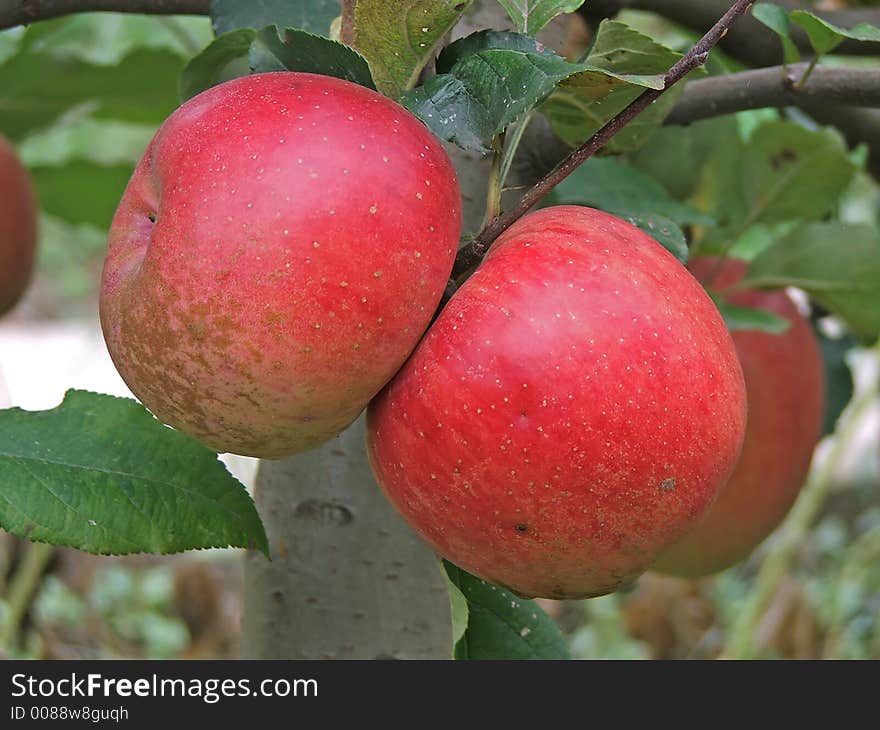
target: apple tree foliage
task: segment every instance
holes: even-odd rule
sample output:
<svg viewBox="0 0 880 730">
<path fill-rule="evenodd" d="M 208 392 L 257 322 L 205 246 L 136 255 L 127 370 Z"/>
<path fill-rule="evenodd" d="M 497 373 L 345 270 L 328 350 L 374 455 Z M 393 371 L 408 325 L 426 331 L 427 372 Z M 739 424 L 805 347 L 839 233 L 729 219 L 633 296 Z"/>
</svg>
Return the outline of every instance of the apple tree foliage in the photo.
<svg viewBox="0 0 880 730">
<path fill-rule="evenodd" d="M 481 154 L 503 148 L 508 168 L 526 125 L 540 114 L 560 140 L 574 148 L 646 90 L 664 88 L 663 75 L 682 54 L 641 28 L 616 19 L 602 21 L 589 48 L 579 57 L 566 59 L 534 37 L 552 18 L 580 7 L 578 0 L 499 0 L 510 17 L 510 27 L 447 39 L 470 3 L 464 0 L 357 1 L 352 18 L 340 18 L 336 0 L 242 2 L 213 0 L 212 37 L 198 21 L 180 19 L 176 33 L 158 22 L 84 15 L 46 21 L 0 33 L 0 132 L 23 147 L 45 214 L 65 225 L 89 225 L 105 231 L 136 159 L 152 132 L 181 102 L 218 83 L 241 75 L 286 69 L 330 75 L 370 87 L 400 102 L 444 141 Z M 680 83 L 614 137 L 601 156 L 590 160 L 555 189 L 546 203 L 576 203 L 604 209 L 643 228 L 683 262 L 694 253 L 734 254 L 751 260 L 746 281 L 757 288 L 797 287 L 843 325 L 843 338 L 822 337 L 831 392 L 827 433 L 853 392 L 844 357 L 852 343 L 873 341 L 880 333 L 880 190 L 868 171 L 865 149 L 849 149 L 838 130 L 818 126 L 802 114 L 766 110 L 719 117 L 681 128 L 662 124 L 685 89 Z M 0 527 L 21 537 L 101 554 L 164 553 L 219 546 L 252 547 L 270 554 L 265 533 L 249 494 L 206 447 L 158 422 L 135 401 L 71 390 L 59 407 L 45 412 L 0 411 Z M 447 564 L 458 658 L 559 658 L 567 655 L 560 633 L 539 607 Z M 879 40 L 875 27 L 839 28 L 810 14 L 759 2 L 753 15 L 779 35 L 787 63 L 800 60 L 790 29 L 803 27 L 819 60 L 845 39 Z M 782 323 L 766 311 L 722 306 L 730 328 L 779 331 Z M 53 140 L 82 133 L 107 135 L 101 152 L 81 144 L 82 153 L 52 155 Z M 737 64 L 715 51 L 701 76 L 730 73 Z"/>
</svg>

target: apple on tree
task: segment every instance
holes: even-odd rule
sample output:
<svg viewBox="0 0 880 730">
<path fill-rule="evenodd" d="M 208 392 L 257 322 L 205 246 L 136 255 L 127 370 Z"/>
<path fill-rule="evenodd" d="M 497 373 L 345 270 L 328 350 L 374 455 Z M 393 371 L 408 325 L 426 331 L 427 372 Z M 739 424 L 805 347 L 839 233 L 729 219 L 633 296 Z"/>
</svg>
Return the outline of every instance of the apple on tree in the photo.
<svg viewBox="0 0 880 730">
<path fill-rule="evenodd" d="M 407 110 L 370 89 L 330 77 L 305 73 L 281 72 L 247 76 L 215 86 L 182 105 L 160 128 L 133 174 L 112 223 L 102 285 L 101 320 L 109 352 L 127 385 L 158 418 L 218 450 L 263 457 L 278 457 L 315 447 L 345 429 L 400 367 L 427 327 L 448 281 L 460 234 L 460 195 L 453 167 L 438 140 Z"/>
<path fill-rule="evenodd" d="M 379 484 L 410 524 L 444 556 L 468 571 L 526 596 L 581 598 L 612 592 L 647 569 L 663 549 L 683 536 L 703 516 L 733 468 L 742 443 L 746 414 L 744 381 L 731 338 L 719 312 L 700 284 L 673 256 L 641 230 L 609 214 L 577 206 L 555 206 L 520 219 L 497 240 L 484 261 L 447 304 L 407 363 L 368 408 L 368 454 Z"/>
<path fill-rule="evenodd" d="M 748 418 L 742 453 L 732 475 L 702 522 L 679 542 L 662 553 L 654 566 L 657 571 L 687 577 L 696 577 L 720 571 L 744 559 L 782 520 L 794 502 L 806 478 L 814 448 L 820 436 L 824 404 L 824 378 L 821 352 L 813 330 L 785 291 L 730 290 L 744 277 L 747 266 L 744 262 L 728 259 L 716 270 L 716 259 L 700 258 L 690 263 L 691 271 L 732 304 L 770 311 L 790 321 L 790 326 L 782 335 L 746 330 L 732 332 L 733 339 L 744 374 L 748 401 Z"/>
<path fill-rule="evenodd" d="M 30 178 L 10 143 L 0 135 L 0 315 L 12 308 L 19 300 L 27 287 L 33 270 L 37 238 L 37 201 Z"/>
</svg>

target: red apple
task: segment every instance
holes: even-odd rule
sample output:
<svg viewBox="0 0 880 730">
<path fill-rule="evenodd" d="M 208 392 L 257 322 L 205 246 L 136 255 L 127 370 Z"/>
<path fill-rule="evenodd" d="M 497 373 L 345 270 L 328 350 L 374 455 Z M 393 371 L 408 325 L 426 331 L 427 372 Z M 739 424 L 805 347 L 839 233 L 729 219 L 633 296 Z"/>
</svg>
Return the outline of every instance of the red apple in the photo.
<svg viewBox="0 0 880 730">
<path fill-rule="evenodd" d="M 102 285 L 101 318 L 109 353 L 129 387 L 160 420 L 197 438 L 216 450 L 263 457 L 278 457 L 312 448 L 345 429 L 402 364 L 431 320 L 450 273 L 460 233 L 460 196 L 454 170 L 443 148 L 422 123 L 396 103 L 364 87 L 323 75 L 283 72 L 244 77 L 213 87 L 181 106 L 160 128 L 134 173 L 113 220 Z"/>
<path fill-rule="evenodd" d="M 806 477 L 814 448 L 820 436 L 824 404 L 824 374 L 820 349 L 810 325 L 784 291 L 739 290 L 728 294 L 723 292 L 743 279 L 747 266 L 744 262 L 727 259 L 717 272 L 713 259 L 703 258 L 691 263 L 692 272 L 733 304 L 770 311 L 790 321 L 791 325 L 785 333 L 777 335 L 756 331 L 734 331 L 733 338 L 745 378 L 748 403 L 748 420 L 742 453 L 732 475 L 702 522 L 679 542 L 663 553 L 654 567 L 658 571 L 686 577 L 702 576 L 727 568 L 744 559 L 782 520 L 795 500 Z"/>
<path fill-rule="evenodd" d="M 412 526 L 445 557 L 474 574 L 526 596 L 582 598 L 611 592 L 646 570 L 661 550 L 686 533 L 701 517 L 732 470 L 741 445 L 745 421 L 745 386 L 732 342 L 719 313 L 699 283 L 666 250 L 639 229 L 606 213 L 574 205 L 541 210 L 521 219 L 499 238 L 480 267 L 449 302 L 407 363 L 368 408 L 368 452 L 380 486 Z"/>
<path fill-rule="evenodd" d="M 29 176 L 13 148 L 6 139 L 0 136 L 0 315 L 9 310 L 17 303 L 29 283 L 33 269 L 37 238 L 37 207 L 36 198 Z"/>
</svg>

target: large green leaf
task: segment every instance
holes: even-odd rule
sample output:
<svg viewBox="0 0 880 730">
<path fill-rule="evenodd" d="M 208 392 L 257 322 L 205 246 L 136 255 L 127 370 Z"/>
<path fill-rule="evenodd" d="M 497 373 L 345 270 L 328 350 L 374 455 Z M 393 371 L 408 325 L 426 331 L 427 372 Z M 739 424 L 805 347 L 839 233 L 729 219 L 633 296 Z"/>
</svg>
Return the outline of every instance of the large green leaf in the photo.
<svg viewBox="0 0 880 730">
<path fill-rule="evenodd" d="M 791 122 L 777 121 L 763 124 L 753 133 L 746 147 L 743 172 L 749 217 L 752 221 L 773 222 L 801 218 L 817 221 L 831 211 L 853 178 L 856 168 L 848 156 L 846 148 L 837 134 L 828 130 L 813 131 Z"/>
<path fill-rule="evenodd" d="M 75 107 L 90 109 L 95 117 L 147 123 L 160 123 L 177 107 L 177 80 L 184 63 L 181 57 L 169 51 L 140 49 L 132 52 L 115 65 L 98 65 L 72 58 L 62 58 L 42 53 L 22 52 L 0 66 L 0 132 L 14 139 L 19 139 L 30 133 L 44 128 Z"/>
<path fill-rule="evenodd" d="M 518 31 L 531 35 L 535 34 L 555 17 L 563 13 L 570 13 L 575 11 L 583 4 L 585 0 L 498 0 L 514 23 Z"/>
<path fill-rule="evenodd" d="M 526 37 L 511 33 L 483 31 L 451 44 L 441 57 L 441 66 L 448 71 L 435 76 L 424 85 L 402 95 L 401 103 L 422 119 L 441 139 L 453 142 L 466 149 L 488 151 L 493 137 L 551 93 L 558 83 L 567 82 L 581 98 L 600 99 L 619 87 L 633 89 L 636 96 L 645 88 L 663 88 L 663 75 L 619 73 L 588 63 L 570 63 Z"/>
<path fill-rule="evenodd" d="M 613 158 L 592 158 L 578 168 L 551 192 L 548 204 L 571 204 L 586 205 L 612 212 L 624 212 L 634 216 L 662 216 L 680 225 L 691 224 L 711 224 L 713 219 L 688 205 L 678 202 L 658 183 L 640 171 L 636 170 Z"/>
<path fill-rule="evenodd" d="M 793 286 L 803 289 L 825 308 L 841 317 L 857 334 L 870 337 L 880 334 L 880 235 L 873 226 L 831 222 L 806 224 L 796 229 L 756 257 L 751 263 L 744 283 L 755 288 L 769 288 Z"/>
<path fill-rule="evenodd" d="M 395 3 L 384 0 L 358 0 L 355 9 L 355 32 L 354 45 L 367 60 L 377 87 L 381 93 L 394 98 L 414 86 L 420 73 L 443 37 L 457 22 L 472 0 L 401 0 Z"/>
<path fill-rule="evenodd" d="M 50 411 L 28 412 L 16 408 L 0 411 L 0 527 L 21 537 L 102 554 L 123 554 L 139 552 L 168 553 L 197 548 L 255 546 L 268 555 L 268 542 L 253 503 L 243 486 L 230 475 L 214 453 L 187 436 L 162 425 L 133 400 L 70 390 L 60 406 Z"/>
<path fill-rule="evenodd" d="M 643 93 L 644 89 L 630 85 L 609 89 L 609 93 L 598 97 L 584 92 L 580 77 L 574 77 L 561 85 L 540 108 L 556 134 L 570 146 L 579 146 Z M 662 76 L 680 58 L 679 54 L 657 43 L 649 37 L 618 21 L 606 20 L 600 24 L 594 44 L 584 61 L 597 67 L 632 80 L 637 76 L 656 79 L 651 88 L 663 88 Z M 667 92 L 614 137 L 606 149 L 611 152 L 625 152 L 638 149 L 662 123 L 678 99 L 683 89 L 681 84 Z"/>
<path fill-rule="evenodd" d="M 813 221 L 821 219 L 833 211 L 853 178 L 856 168 L 838 134 L 830 129 L 810 130 L 795 123 L 773 119 L 760 124 L 746 141 L 736 132 L 728 134 L 713 150 L 696 195 L 699 207 L 712 212 L 718 221 L 718 229 L 709 232 L 701 244 L 712 250 L 736 240 L 756 224 L 773 224 L 789 221 Z"/>
<path fill-rule="evenodd" d="M 865 22 L 860 23 L 849 29 L 837 26 L 807 11 L 797 10 L 790 13 L 790 20 L 804 29 L 814 50 L 821 56 L 830 52 L 846 39 L 859 41 L 880 42 L 880 29 Z"/>
<path fill-rule="evenodd" d="M 31 167 L 30 172 L 35 184 L 42 209 L 48 213 L 74 224 L 90 224 L 102 229 L 108 229 L 118 203 L 134 168 L 132 164 L 102 165 L 91 161 L 74 159 L 62 165 Z"/>
<path fill-rule="evenodd" d="M 215 34 L 219 36 L 233 30 L 241 28 L 259 29 L 271 25 L 287 28 L 301 29 L 319 35 L 328 35 L 332 21 L 340 14 L 340 4 L 338 0 L 211 0 L 211 15 Z"/>
<path fill-rule="evenodd" d="M 464 571 L 447 561 L 445 565 L 450 580 L 466 598 L 468 606 L 468 627 L 455 646 L 455 658 L 475 660 L 496 659 L 569 659 L 569 652 L 565 640 L 557 626 L 535 601 L 520 598 L 507 590 L 490 584 Z"/>
</svg>

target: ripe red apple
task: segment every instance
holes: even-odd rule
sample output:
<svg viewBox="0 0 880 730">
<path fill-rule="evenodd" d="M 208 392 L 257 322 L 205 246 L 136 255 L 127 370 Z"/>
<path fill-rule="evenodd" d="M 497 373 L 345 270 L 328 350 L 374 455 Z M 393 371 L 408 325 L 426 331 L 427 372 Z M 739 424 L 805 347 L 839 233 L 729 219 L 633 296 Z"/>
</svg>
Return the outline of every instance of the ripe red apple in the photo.
<svg viewBox="0 0 880 730">
<path fill-rule="evenodd" d="M 654 567 L 658 571 L 686 577 L 702 576 L 727 568 L 744 559 L 782 520 L 794 502 L 806 477 L 814 448 L 820 436 L 824 404 L 824 374 L 820 349 L 810 325 L 784 291 L 739 290 L 723 294 L 744 277 L 747 265 L 742 261 L 726 260 L 716 274 L 714 259 L 702 258 L 691 263 L 691 270 L 701 280 L 706 281 L 732 304 L 767 310 L 789 320 L 791 325 L 785 333 L 777 335 L 756 331 L 734 331 L 733 338 L 745 378 L 748 403 L 747 427 L 742 453 L 732 475 L 702 522 L 679 542 L 664 552 Z"/>
<path fill-rule="evenodd" d="M 666 250 L 639 229 L 606 213 L 574 205 L 541 209 L 519 220 L 499 238 L 480 267 L 452 298 L 406 364 L 368 408 L 368 452 L 378 483 L 412 526 L 446 558 L 485 579 L 526 596 L 581 598 L 609 593 L 644 571 L 662 549 L 682 536 L 701 517 L 732 470 L 741 445 L 745 421 L 745 386 L 730 336 L 716 308 L 698 282 Z"/>
<path fill-rule="evenodd" d="M 366 88 L 327 76 L 282 72 L 243 77 L 214 87 L 185 103 L 162 125 L 135 171 L 113 220 L 102 285 L 101 320 L 110 354 L 129 387 L 160 420 L 198 438 L 216 450 L 263 457 L 277 457 L 313 448 L 345 428 L 404 362 L 429 323 L 448 280 L 460 233 L 460 196 L 453 168 L 441 145 L 420 121 L 394 102 Z"/>
<path fill-rule="evenodd" d="M 0 315 L 12 308 L 24 292 L 31 278 L 37 241 L 37 208 L 36 197 L 28 173 L 21 163 L 15 151 L 6 139 L 0 136 Z"/>
</svg>

